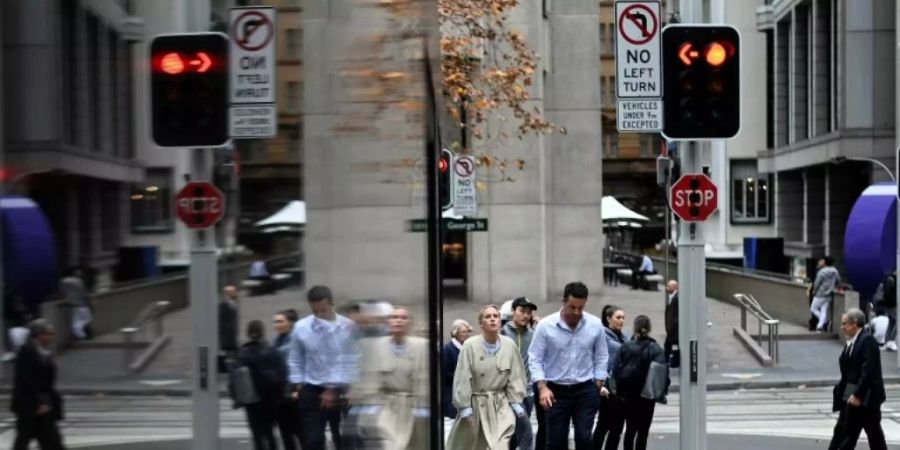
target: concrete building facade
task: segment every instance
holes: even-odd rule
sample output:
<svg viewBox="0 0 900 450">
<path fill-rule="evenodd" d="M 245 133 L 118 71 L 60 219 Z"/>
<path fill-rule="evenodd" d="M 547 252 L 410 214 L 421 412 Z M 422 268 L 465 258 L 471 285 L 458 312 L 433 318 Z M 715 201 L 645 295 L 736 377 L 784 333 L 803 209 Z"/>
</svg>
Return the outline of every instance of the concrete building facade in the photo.
<svg viewBox="0 0 900 450">
<path fill-rule="evenodd" d="M 843 237 L 847 218 L 857 197 L 872 182 L 888 179 L 887 174 L 870 163 L 850 161 L 837 165 L 834 158 L 862 157 L 876 159 L 891 167 L 894 159 L 895 119 L 895 2 L 879 0 L 842 1 L 838 0 L 772 0 L 757 9 L 757 29 L 766 35 L 767 81 L 766 148 L 758 153 L 758 171 L 774 178 L 774 217 L 775 235 L 785 238 L 785 253 L 792 257 L 794 275 L 805 275 L 808 259 L 825 253 L 834 256 L 840 269 L 843 259 Z"/>
<path fill-rule="evenodd" d="M 566 282 L 582 280 L 595 292 L 601 290 L 603 241 L 600 208 L 602 194 L 601 97 L 597 59 L 599 53 L 598 2 L 586 0 L 555 2 L 524 0 L 510 18 L 509 27 L 520 31 L 542 58 L 531 91 L 531 103 L 552 121 L 565 127 L 568 133 L 509 139 L 504 143 L 473 139 L 469 149 L 478 157 L 489 156 L 497 161 L 520 161 L 521 168 L 502 173 L 508 166 L 481 163 L 477 169 L 479 203 L 477 217 L 488 220 L 489 230 L 456 236 L 463 249 L 454 263 L 463 267 L 453 284 L 459 296 L 478 302 L 499 302 L 522 294 L 537 299 L 558 299 Z M 347 7 L 347 2 L 312 0 L 304 2 L 304 190 L 308 204 L 308 222 L 305 246 L 308 282 L 330 284 L 341 298 L 383 298 L 399 301 L 417 301 L 425 294 L 425 234 L 406 232 L 409 219 L 424 217 L 421 182 L 422 136 L 414 131 L 421 125 L 414 111 L 400 115 L 390 108 L 369 116 L 371 128 L 381 132 L 367 135 L 347 133 L 359 124 L 342 120 L 354 112 L 370 112 L 377 104 L 352 99 L 375 92 L 383 100 L 399 92 L 388 86 L 357 86 L 332 74 L 343 73 L 337 60 L 352 59 L 354 47 L 342 47 L 358 33 L 371 39 L 356 39 L 356 52 L 382 32 L 384 16 Z M 401 56 L 416 52 L 402 41 L 372 54 L 374 71 L 411 70 Z M 415 77 L 405 84 L 403 92 L 416 92 Z"/>
</svg>

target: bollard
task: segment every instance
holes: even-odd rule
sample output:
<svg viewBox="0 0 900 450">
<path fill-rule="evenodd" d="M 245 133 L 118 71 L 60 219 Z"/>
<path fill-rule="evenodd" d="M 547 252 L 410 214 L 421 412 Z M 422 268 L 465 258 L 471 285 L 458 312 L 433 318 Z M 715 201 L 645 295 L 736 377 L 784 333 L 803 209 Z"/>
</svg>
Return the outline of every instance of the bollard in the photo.
<svg viewBox="0 0 900 450">
<path fill-rule="evenodd" d="M 124 345 L 123 360 L 123 369 L 126 371 L 130 371 L 130 366 L 133 360 L 134 344 L 134 336 L 138 330 L 137 328 L 127 327 L 120 330 L 123 336 Z"/>
</svg>

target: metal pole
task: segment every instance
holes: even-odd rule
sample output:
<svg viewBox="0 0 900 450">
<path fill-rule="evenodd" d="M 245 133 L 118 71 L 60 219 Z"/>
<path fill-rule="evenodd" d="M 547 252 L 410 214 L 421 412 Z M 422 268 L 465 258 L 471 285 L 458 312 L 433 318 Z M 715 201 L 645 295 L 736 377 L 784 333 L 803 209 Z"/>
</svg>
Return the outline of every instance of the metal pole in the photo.
<svg viewBox="0 0 900 450">
<path fill-rule="evenodd" d="M 900 101 L 895 100 L 895 138 L 897 141 L 897 148 L 895 152 L 895 172 L 900 178 L 900 133 Z M 895 200 L 896 217 L 895 272 L 900 271 L 900 201 Z M 897 42 L 895 49 L 895 91 L 900 93 L 900 33 L 895 33 L 895 38 Z M 895 329 L 900 327 L 900 289 L 895 289 L 897 296 L 895 323 Z M 895 30 L 900 30 L 900 8 L 895 8 Z M 897 332 L 896 341 L 898 348 L 900 348 L 900 332 Z M 900 368 L 900 352 L 897 352 L 897 367 Z"/>
<path fill-rule="evenodd" d="M 192 410 L 193 428 L 192 450 L 215 450 L 219 449 L 219 396 L 217 366 L 217 357 L 219 349 L 218 337 L 217 288 L 218 283 L 217 256 L 214 231 L 201 229 L 193 231 L 190 265 L 190 294 L 191 324 L 194 331 L 193 342 Z M 192 162 L 192 180 L 208 180 L 211 167 L 211 149 L 193 149 Z"/>
<path fill-rule="evenodd" d="M 679 314 L 679 346 L 681 350 L 680 391 L 680 432 L 679 437 L 681 449 L 706 450 L 706 366 L 707 358 L 706 343 L 707 339 L 705 285 L 705 259 L 702 223 L 681 221 L 678 244 Z M 689 142 L 682 146 L 680 154 L 684 174 L 693 174 L 702 172 L 699 161 L 700 151 L 697 142 Z"/>
</svg>

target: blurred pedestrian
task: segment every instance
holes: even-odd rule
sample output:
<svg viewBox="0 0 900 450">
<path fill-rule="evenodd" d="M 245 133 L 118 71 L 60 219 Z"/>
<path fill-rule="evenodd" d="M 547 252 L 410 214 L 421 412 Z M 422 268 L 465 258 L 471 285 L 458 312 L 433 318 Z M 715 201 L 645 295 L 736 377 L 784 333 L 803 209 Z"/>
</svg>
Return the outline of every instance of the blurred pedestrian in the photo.
<svg viewBox="0 0 900 450">
<path fill-rule="evenodd" d="M 525 394 L 525 371 L 518 348 L 510 338 L 500 335 L 500 317 L 499 306 L 487 305 L 480 310 L 478 320 L 482 334 L 468 339 L 463 345 L 454 376 L 453 391 L 453 403 L 458 412 L 447 441 L 447 450 L 497 450 L 507 448 L 515 429 L 516 417 L 526 414 L 522 405 Z"/>
<path fill-rule="evenodd" d="M 64 418 L 62 398 L 55 388 L 57 368 L 50 352 L 50 347 L 55 335 L 54 327 L 43 320 L 39 319 L 29 323 L 30 338 L 19 350 L 15 363 L 11 410 L 16 416 L 16 435 L 12 450 L 28 450 L 31 440 L 37 440 L 42 450 L 62 450 L 64 446 L 56 423 Z"/>
<path fill-rule="evenodd" d="M 307 292 L 307 299 L 313 314 L 297 322 L 292 333 L 289 357 L 290 381 L 293 386 L 293 395 L 299 402 L 301 427 L 300 432 L 303 450 L 325 450 L 325 426 L 330 425 L 335 448 L 341 449 L 339 422 L 343 396 L 355 376 L 356 353 L 353 339 L 357 332 L 355 324 L 346 317 L 336 314 L 330 288 L 323 286 L 314 286 Z"/>
<path fill-rule="evenodd" d="M 277 349 L 269 345 L 265 340 L 264 323 L 258 320 L 252 320 L 247 327 L 247 342 L 241 347 L 237 359 L 239 366 L 248 368 L 258 398 L 257 402 L 244 405 L 248 423 L 252 434 L 255 450 L 278 450 L 274 434 L 277 408 L 285 394 L 285 389 L 287 381 L 287 366 Z"/>
<path fill-rule="evenodd" d="M 645 450 L 656 403 L 664 400 L 669 384 L 668 373 L 666 368 L 664 389 L 657 398 L 646 398 L 645 387 L 651 374 L 651 366 L 655 361 L 660 367 L 667 368 L 663 349 L 659 345 L 650 335 L 651 323 L 647 316 L 641 315 L 635 318 L 633 329 L 634 337 L 619 348 L 615 366 L 612 372 L 615 381 L 616 395 L 623 400 L 626 426 L 623 444 L 623 450 Z"/>
<path fill-rule="evenodd" d="M 605 447 L 606 450 L 617 450 L 620 441 L 625 419 L 625 406 L 620 396 L 615 393 L 615 388 L 611 385 L 608 389 L 609 394 L 600 398 L 598 416 L 593 436 L 594 449 L 599 450 Z M 608 352 L 608 372 L 611 376 L 612 370 L 615 366 L 617 355 L 621 347 L 629 338 L 624 330 L 624 326 L 626 318 L 624 310 L 615 305 L 606 305 L 603 310 L 602 315 L 605 327 L 606 340 Z"/>
<path fill-rule="evenodd" d="M 646 275 L 655 273 L 652 260 L 646 255 L 643 255 L 639 258 L 640 262 L 633 267 L 632 278 L 632 290 L 642 289 L 646 287 Z"/>
<path fill-rule="evenodd" d="M 260 258 L 253 262 L 251 265 L 248 278 L 255 280 L 264 281 L 268 281 L 272 278 L 268 270 L 264 257 L 260 257 Z"/>
<path fill-rule="evenodd" d="M 297 403 L 290 394 L 289 388 L 276 408 L 276 417 L 282 442 L 285 450 L 296 450 L 300 444 L 300 436 L 299 432 L 300 426 L 299 411 Z M 287 364 L 291 346 L 291 333 L 298 318 L 297 312 L 291 308 L 278 313 L 273 316 L 273 326 L 276 335 L 272 344 L 278 351 L 283 360 Z"/>
<path fill-rule="evenodd" d="M 63 296 L 65 303 L 72 308 L 71 323 L 71 328 L 73 336 L 79 340 L 92 338 L 93 334 L 90 324 L 92 317 L 91 304 L 88 292 L 81 269 L 77 268 L 72 268 L 67 276 L 62 279 L 60 283 L 60 290 Z"/>
<path fill-rule="evenodd" d="M 528 383 L 530 376 L 527 365 L 528 352 L 534 333 L 532 326 L 533 313 L 538 307 L 525 297 L 520 297 L 513 300 L 511 305 L 512 315 L 511 320 L 502 327 L 501 333 L 515 342 L 519 350 L 524 365 L 526 385 L 526 394 L 522 404 L 526 414 L 517 416 L 514 436 L 510 443 L 510 449 L 530 450 L 534 449 L 534 432 L 530 418 L 534 405 L 534 391 Z"/>
<path fill-rule="evenodd" d="M 846 346 L 839 358 L 841 377 L 833 392 L 833 412 L 839 412 L 839 417 L 835 426 L 829 450 L 850 450 L 855 449 L 861 431 L 865 430 L 871 450 L 886 450 L 887 446 L 881 423 L 881 414 L 880 407 L 886 398 L 878 343 L 873 336 L 864 330 L 865 314 L 857 308 L 851 308 L 841 317 L 841 328 L 848 339 Z"/>
<path fill-rule="evenodd" d="M 810 309 L 814 316 L 818 317 L 818 322 L 816 326 L 816 330 L 822 332 L 826 332 L 828 321 L 827 313 L 833 299 L 834 292 L 841 281 L 840 275 L 837 270 L 833 265 L 833 258 L 826 256 L 819 259 L 817 264 L 818 268 L 812 287 L 813 300 Z"/>
<path fill-rule="evenodd" d="M 224 286 L 222 297 L 218 307 L 218 315 L 219 323 L 218 327 L 219 345 L 219 372 L 224 373 L 228 372 L 229 368 L 237 353 L 238 349 L 238 336 L 239 324 L 238 297 L 236 288 L 232 285 Z"/>
<path fill-rule="evenodd" d="M 896 339 L 897 327 L 896 318 L 897 314 L 896 289 L 896 271 L 894 270 L 887 274 L 879 284 L 875 295 L 873 301 L 875 308 L 881 307 L 889 321 L 889 325 L 885 335 L 887 349 L 893 351 L 897 351 Z"/>
<path fill-rule="evenodd" d="M 7 339 L 3 340 L 6 352 L 3 354 L 2 361 L 7 362 L 14 360 L 19 349 L 27 341 L 29 333 L 27 327 L 33 318 L 30 313 L 21 294 L 7 287 L 4 287 L 3 324 L 6 334 Z"/>
<path fill-rule="evenodd" d="M 678 282 L 675 280 L 669 280 L 666 285 L 667 297 L 667 301 L 664 314 L 666 335 L 664 346 L 664 352 L 666 360 L 670 367 L 674 368 L 678 368 L 680 364 L 679 337 L 679 321 Z"/>
<path fill-rule="evenodd" d="M 388 336 L 366 339 L 365 351 L 361 352 L 361 375 L 354 397 L 354 406 L 351 410 L 351 420 L 356 420 L 357 429 L 364 430 L 366 439 L 360 448 L 376 448 L 402 450 L 420 450 L 428 446 L 428 358 L 428 345 L 425 339 L 409 335 L 411 324 L 410 312 L 405 308 L 397 307 L 388 316 Z"/>
<path fill-rule="evenodd" d="M 601 392 L 606 390 L 604 385 L 608 376 L 607 369 L 608 351 L 604 329 L 600 319 L 584 311 L 588 297 L 588 288 L 582 282 L 571 282 L 564 287 L 561 310 L 542 319 L 537 326 L 528 357 L 531 376 L 537 385 L 538 403 L 544 410 L 547 429 L 547 447 L 551 450 L 567 450 L 570 424 L 574 425 L 574 437 L 577 450 L 589 450 L 592 446 L 592 428 L 597 411 Z"/>
<path fill-rule="evenodd" d="M 472 333 L 472 328 L 469 323 L 462 319 L 456 319 L 451 326 L 451 340 L 442 348 L 442 408 L 444 416 L 451 419 L 456 417 L 457 412 L 452 402 L 453 390 L 453 379 L 456 368 L 460 352 L 464 343 Z"/>
</svg>

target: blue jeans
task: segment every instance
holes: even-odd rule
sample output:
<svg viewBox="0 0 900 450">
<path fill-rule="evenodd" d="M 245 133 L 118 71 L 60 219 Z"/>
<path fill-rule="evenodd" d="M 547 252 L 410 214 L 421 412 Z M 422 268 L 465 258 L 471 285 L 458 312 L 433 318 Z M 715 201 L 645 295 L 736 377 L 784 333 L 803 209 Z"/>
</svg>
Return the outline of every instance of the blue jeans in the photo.
<svg viewBox="0 0 900 450">
<path fill-rule="evenodd" d="M 561 385 L 553 383 L 546 383 L 555 398 L 555 402 L 551 408 L 545 410 L 547 429 L 547 450 L 568 450 L 569 424 L 574 425 L 575 450 L 592 450 L 592 430 L 599 403 L 599 392 L 592 380 L 574 385 Z"/>
</svg>

